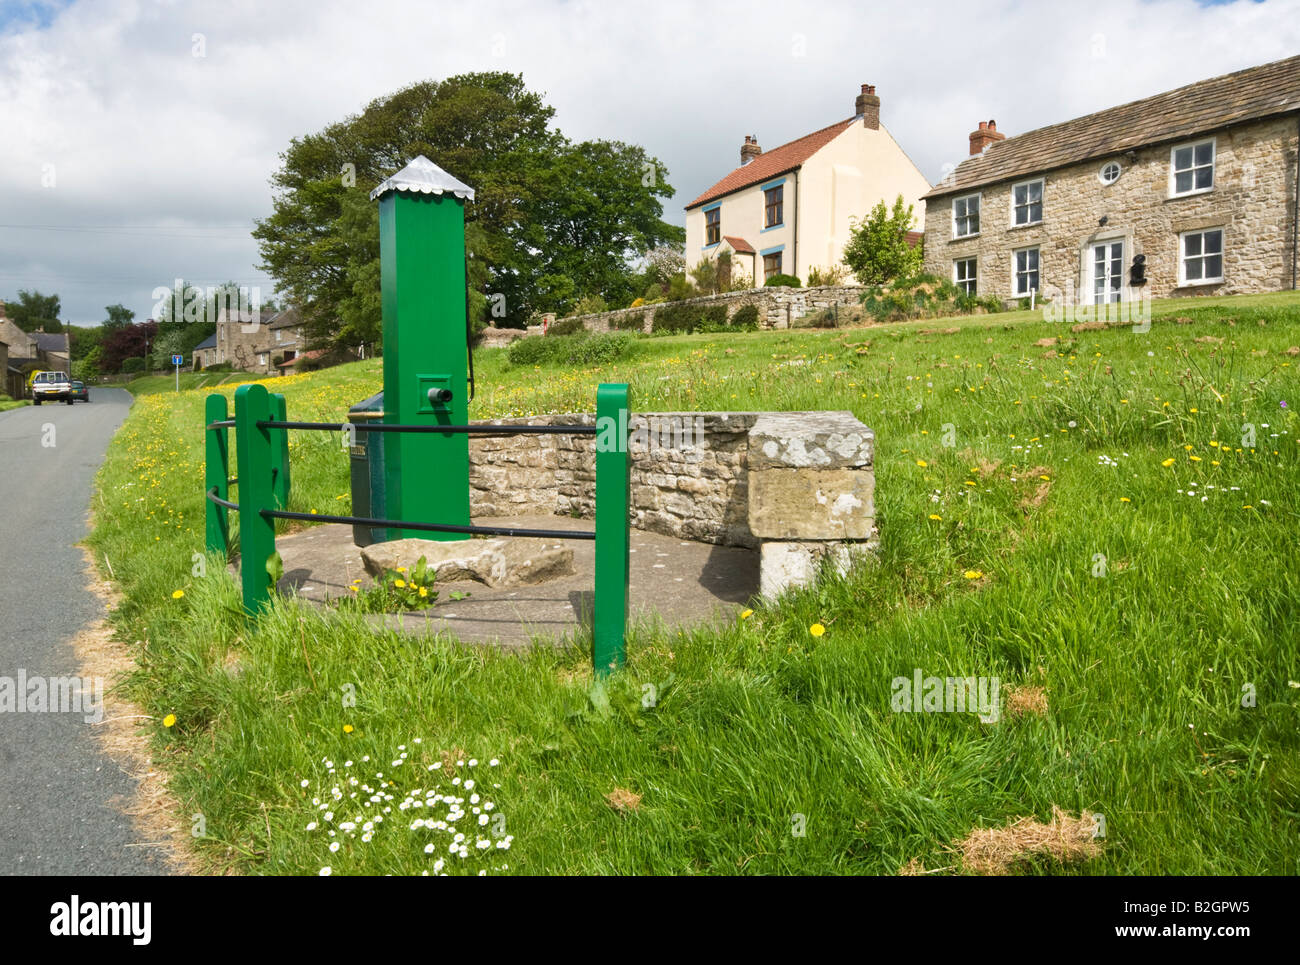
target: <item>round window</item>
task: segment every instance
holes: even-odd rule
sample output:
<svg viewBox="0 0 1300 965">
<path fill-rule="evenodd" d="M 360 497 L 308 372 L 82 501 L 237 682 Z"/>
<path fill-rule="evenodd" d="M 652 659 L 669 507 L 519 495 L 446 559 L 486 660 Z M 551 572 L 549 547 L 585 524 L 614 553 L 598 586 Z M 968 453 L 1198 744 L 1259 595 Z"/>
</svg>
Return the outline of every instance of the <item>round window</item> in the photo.
<svg viewBox="0 0 1300 965">
<path fill-rule="evenodd" d="M 1122 173 L 1122 167 L 1117 161 L 1111 161 L 1104 164 L 1099 171 L 1098 178 L 1103 185 L 1110 185 L 1116 182 Z"/>
</svg>

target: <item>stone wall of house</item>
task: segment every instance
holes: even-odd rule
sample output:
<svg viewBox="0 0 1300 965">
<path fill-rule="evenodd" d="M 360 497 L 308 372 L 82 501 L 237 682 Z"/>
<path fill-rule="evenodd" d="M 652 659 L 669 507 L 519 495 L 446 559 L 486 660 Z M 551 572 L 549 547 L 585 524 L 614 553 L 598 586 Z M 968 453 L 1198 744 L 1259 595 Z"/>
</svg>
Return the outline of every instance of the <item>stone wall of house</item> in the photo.
<svg viewBox="0 0 1300 965">
<path fill-rule="evenodd" d="M 741 306 L 754 305 L 758 310 L 759 328 L 770 329 L 785 328 L 812 312 L 836 306 L 854 305 L 859 302 L 864 289 L 856 284 L 806 288 L 765 287 L 698 297 L 677 302 L 652 304 L 638 307 L 570 317 L 580 319 L 585 329 L 595 332 L 606 332 L 619 329 L 630 330 L 621 321 L 639 316 L 641 320 L 640 331 L 648 333 L 652 330 L 654 312 L 662 306 L 687 304 L 707 308 L 719 304 L 726 305 L 728 321 Z"/>
<path fill-rule="evenodd" d="M 841 570 L 878 547 L 874 507 L 874 433 L 848 412 L 755 413 L 751 411 L 635 414 L 629 420 L 631 522 L 636 528 L 684 539 L 759 549 L 761 593 L 772 598 L 790 587 L 812 583 L 826 559 Z M 471 511 L 474 517 L 549 514 L 593 518 L 595 505 L 595 456 L 593 435 L 549 434 L 470 438 Z M 538 417 L 477 424 L 593 425 L 593 417 L 587 414 Z"/>
<path fill-rule="evenodd" d="M 928 200 L 926 209 L 925 270 L 952 279 L 954 259 L 978 258 L 978 294 L 1012 297 L 1012 260 L 1015 249 L 1039 246 L 1041 292 L 1074 304 L 1090 301 L 1088 263 L 1085 256 L 1094 242 L 1125 240 L 1125 286 L 1134 254 L 1146 255 L 1146 286 L 1125 289 L 1125 298 L 1240 294 L 1291 288 L 1296 230 L 1292 205 L 1296 189 L 1297 125 L 1294 117 L 1245 124 L 1217 131 L 1214 189 L 1201 194 L 1169 198 L 1172 144 L 1139 149 L 1134 157 L 1111 155 L 977 189 L 981 196 L 981 233 L 975 238 L 953 240 L 952 200 L 975 191 Z M 1224 228 L 1224 281 L 1206 285 L 1179 285 L 1179 233 L 1208 227 Z M 1036 226 L 1010 227 L 1012 185 L 1044 177 L 1043 221 Z M 1102 186 L 1098 174 L 1108 160 L 1122 164 L 1123 172 L 1114 185 Z"/>
</svg>

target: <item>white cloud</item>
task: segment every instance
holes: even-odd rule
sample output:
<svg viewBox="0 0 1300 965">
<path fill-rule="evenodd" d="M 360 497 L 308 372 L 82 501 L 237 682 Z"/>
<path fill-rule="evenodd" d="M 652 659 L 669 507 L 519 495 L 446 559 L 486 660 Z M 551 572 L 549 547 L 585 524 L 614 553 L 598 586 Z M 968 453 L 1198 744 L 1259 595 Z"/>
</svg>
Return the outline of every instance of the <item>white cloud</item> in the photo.
<svg viewBox="0 0 1300 965">
<path fill-rule="evenodd" d="M 973 0 L 945 4 L 873 5 L 835 0 L 798 6 L 761 0 L 738 7 L 669 0 L 653 3 L 342 3 L 83 2 L 54 13 L 47 26 L 0 25 L 0 225 L 172 225 L 114 233 L 0 228 L 0 295 L 30 286 L 62 294 L 66 318 L 89 323 L 103 318 L 102 305 L 121 300 L 145 316 L 151 289 L 180 275 L 203 284 L 231 279 L 270 286 L 255 270 L 257 248 L 242 227 L 270 212 L 269 178 L 287 141 L 361 109 L 371 99 L 418 80 L 474 70 L 517 71 L 557 109 L 557 124 L 572 138 L 617 138 L 642 144 L 665 162 L 678 192 L 666 215 L 680 224 L 681 206 L 736 164 L 742 135 L 753 132 L 766 149 L 849 115 L 860 82 L 877 84 L 884 122 L 931 180 L 965 155 L 967 133 L 979 119 L 995 118 L 1009 135 L 1240 68 L 1292 55 L 1300 48 L 1300 4 L 1293 0 L 1201 6 L 1188 0 L 1109 0 L 1051 5 Z M 52 169 L 56 185 L 41 186 Z"/>
</svg>

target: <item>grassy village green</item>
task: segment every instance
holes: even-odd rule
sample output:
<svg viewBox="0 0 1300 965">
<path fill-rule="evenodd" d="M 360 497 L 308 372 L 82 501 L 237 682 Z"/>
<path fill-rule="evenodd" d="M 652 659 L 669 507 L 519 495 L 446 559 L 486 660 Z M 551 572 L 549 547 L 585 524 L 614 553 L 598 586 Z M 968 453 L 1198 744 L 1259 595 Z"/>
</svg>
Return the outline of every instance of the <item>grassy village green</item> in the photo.
<svg viewBox="0 0 1300 965">
<path fill-rule="evenodd" d="M 961 872 L 953 841 L 1028 814 L 1046 821 L 1054 808 L 1105 815 L 1101 855 L 1069 866 L 1031 857 L 1016 867 L 1027 874 L 1300 874 L 1300 659 L 1297 655 L 1300 481 L 1300 295 L 1158 303 L 1148 334 L 1124 327 L 1076 332 L 1026 312 L 845 330 L 692 335 L 637 340 L 632 353 L 602 366 L 510 365 L 505 349 L 478 352 L 475 418 L 592 410 L 598 382 L 629 380 L 636 411 L 848 409 L 875 430 L 880 560 L 723 626 L 679 633 L 642 623 L 630 631 L 627 670 L 594 689 L 583 640 L 518 656 L 374 629 L 361 615 L 282 598 L 254 625 L 240 619 L 238 584 L 213 557 L 203 575 L 202 390 L 139 396 L 100 473 L 91 548 L 125 593 L 112 619 L 140 661 L 128 690 L 147 710 L 156 751 L 187 814 L 206 816 L 199 856 L 243 873 L 501 873 L 894 873 L 914 858 L 928 871 Z M 923 676 L 998 677 L 1005 707 L 999 723 L 982 723 L 974 713 L 894 713 L 892 680 Z M 293 510 L 348 513 L 347 457 L 332 434 L 292 433 Z M 335 419 L 380 386 L 378 360 L 268 382 L 287 396 L 290 419 Z M 459 795 L 470 857 L 450 853 L 443 823 Z"/>
</svg>

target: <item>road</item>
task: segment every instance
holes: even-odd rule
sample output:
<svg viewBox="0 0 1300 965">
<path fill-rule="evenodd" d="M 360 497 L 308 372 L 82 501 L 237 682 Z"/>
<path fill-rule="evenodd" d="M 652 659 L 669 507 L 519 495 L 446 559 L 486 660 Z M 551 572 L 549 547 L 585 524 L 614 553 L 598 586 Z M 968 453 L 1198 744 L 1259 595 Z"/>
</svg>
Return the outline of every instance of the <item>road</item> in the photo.
<svg viewBox="0 0 1300 965">
<path fill-rule="evenodd" d="M 85 709 L 32 712 L 37 678 L 76 676 L 78 669 L 70 641 L 77 632 L 103 616 L 103 603 L 85 587 L 83 554 L 75 544 L 85 537 L 93 478 L 113 434 L 126 416 L 131 397 L 122 389 L 92 389 L 91 404 L 29 406 L 0 414 L 0 685 L 8 687 L 13 710 L 0 700 L 0 874 L 128 875 L 166 873 L 163 856 L 152 847 L 142 846 L 129 819 L 114 802 L 128 802 L 135 788 L 132 779 L 98 749 Z M 17 693 L 21 673 L 26 676 L 27 693 Z M 15 711 L 20 701 L 26 712 Z"/>
</svg>

